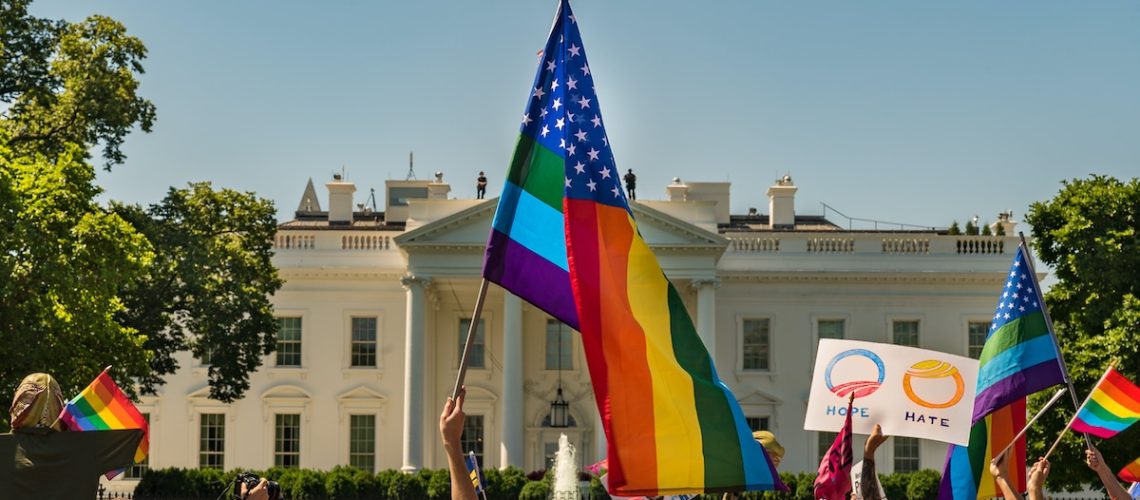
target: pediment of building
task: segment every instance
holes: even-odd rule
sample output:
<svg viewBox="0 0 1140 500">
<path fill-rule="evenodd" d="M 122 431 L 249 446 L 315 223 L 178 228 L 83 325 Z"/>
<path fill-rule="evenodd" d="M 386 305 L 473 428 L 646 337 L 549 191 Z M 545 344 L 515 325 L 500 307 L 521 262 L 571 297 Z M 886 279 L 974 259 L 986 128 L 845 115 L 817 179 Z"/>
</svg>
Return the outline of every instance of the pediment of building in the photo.
<svg viewBox="0 0 1140 500">
<path fill-rule="evenodd" d="M 359 386 L 345 391 L 336 397 L 337 401 L 343 404 L 348 403 L 386 403 L 389 399 L 382 394 L 372 389 L 365 386 Z"/>
<path fill-rule="evenodd" d="M 282 401 L 307 402 L 311 400 L 311 397 L 307 391 L 297 386 L 288 384 L 271 387 L 261 394 L 262 401 Z"/>
<path fill-rule="evenodd" d="M 420 250 L 473 250 L 482 251 L 487 239 L 497 206 L 497 198 L 436 220 L 393 238 L 399 247 L 409 252 Z M 655 209 L 635 203 L 632 208 L 642 236 L 654 250 L 692 251 L 720 254 L 727 248 L 728 240 L 717 234 Z"/>
<path fill-rule="evenodd" d="M 755 389 L 746 396 L 738 400 L 739 404 L 744 405 L 749 405 L 772 406 L 782 404 L 782 398 L 763 390 Z"/>
</svg>

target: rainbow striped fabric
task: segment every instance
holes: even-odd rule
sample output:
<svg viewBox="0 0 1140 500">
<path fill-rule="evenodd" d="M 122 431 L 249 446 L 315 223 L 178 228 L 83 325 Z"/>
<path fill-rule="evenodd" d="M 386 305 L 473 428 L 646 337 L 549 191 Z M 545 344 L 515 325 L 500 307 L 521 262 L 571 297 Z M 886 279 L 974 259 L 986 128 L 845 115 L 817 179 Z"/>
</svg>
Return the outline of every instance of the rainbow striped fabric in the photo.
<svg viewBox="0 0 1140 500">
<path fill-rule="evenodd" d="M 1025 424 L 1025 396 L 1064 382 L 1061 356 L 1045 319 L 1043 297 L 1036 277 L 1031 270 L 1025 245 L 1020 244 L 1006 278 L 979 360 L 979 370 L 970 442 L 968 447 L 953 445 L 949 447 L 941 484 L 940 498 L 970 499 L 1000 496 L 988 472 L 988 464 L 994 453 L 1000 452 Z M 1014 447 L 1016 451 L 1010 466 L 1010 471 L 1023 471 L 1025 467 L 1024 440 Z M 1022 473 L 1016 472 L 1019 488 L 1023 488 L 1025 479 Z"/>
<path fill-rule="evenodd" d="M 953 445 L 949 447 L 939 498 L 970 499 L 988 499 L 1003 496 L 993 477 L 988 470 L 989 464 L 996 454 L 1005 448 L 1011 440 L 1026 424 L 1026 401 L 1021 398 L 983 418 L 971 427 L 970 442 L 968 447 Z M 1025 466 L 1014 466 L 1009 469 L 1011 483 L 1020 491 L 1026 491 Z M 1026 464 L 1026 441 L 1024 435 L 1011 450 L 1010 462 L 1014 464 Z"/>
<path fill-rule="evenodd" d="M 753 438 L 734 396 L 722 383 L 676 289 L 670 283 L 638 231 L 622 187 L 603 123 L 577 22 L 567 0 L 562 0 L 542 56 L 522 122 L 520 136 L 494 222 L 484 265 L 484 276 L 580 331 L 608 446 L 608 476 L 610 493 L 623 496 L 657 495 L 784 488 L 767 455 Z"/>
<path fill-rule="evenodd" d="M 1072 425 L 1074 431 L 1087 433 L 1102 438 L 1110 438 L 1123 431 L 1140 419 L 1140 388 L 1112 368 L 1109 368 L 1075 416 Z"/>
<path fill-rule="evenodd" d="M 1122 480 L 1136 483 L 1140 482 L 1140 458 L 1138 458 L 1120 470 L 1118 477 Z"/>
<path fill-rule="evenodd" d="M 135 463 L 145 460 L 148 454 L 149 444 L 149 427 L 145 419 L 104 370 L 94 381 L 77 396 L 67 402 L 60 416 L 70 430 L 87 431 L 130 429 L 143 429 L 144 434 L 135 453 L 134 459 Z M 113 471 L 107 474 L 108 480 L 122 471 Z"/>
</svg>

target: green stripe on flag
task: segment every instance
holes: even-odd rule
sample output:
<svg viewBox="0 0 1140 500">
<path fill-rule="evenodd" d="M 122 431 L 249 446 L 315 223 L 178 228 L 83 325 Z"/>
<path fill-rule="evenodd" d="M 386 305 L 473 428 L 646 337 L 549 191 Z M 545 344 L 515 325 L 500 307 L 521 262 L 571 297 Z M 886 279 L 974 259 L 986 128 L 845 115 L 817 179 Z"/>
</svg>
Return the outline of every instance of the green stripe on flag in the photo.
<svg viewBox="0 0 1140 500">
<path fill-rule="evenodd" d="M 697 416 L 700 423 L 706 486 L 713 488 L 744 484 L 745 479 L 741 445 L 736 429 L 726 424 L 736 421 L 724 391 L 713 383 L 714 378 L 710 358 L 676 289 L 670 281 L 668 285 L 668 302 L 673 349 L 679 365 L 688 372 L 694 381 L 694 392 Z"/>
<path fill-rule="evenodd" d="M 508 181 L 522 188 L 535 197 L 559 211 L 563 210 L 563 201 L 565 172 L 563 158 L 538 143 L 528 136 L 520 134 L 507 176 Z"/>
<path fill-rule="evenodd" d="M 89 400 L 82 398 L 78 398 L 73 404 L 79 411 L 83 415 L 83 419 L 92 425 L 95 429 L 102 430 L 109 430 L 110 426 L 102 419 L 90 404 Z"/>
<path fill-rule="evenodd" d="M 1048 334 L 1048 332 L 1043 313 L 1036 312 L 1009 322 L 997 330 L 987 339 L 979 359 L 979 366 L 985 366 L 992 358 L 1017 345 L 1037 337 Z"/>
<path fill-rule="evenodd" d="M 1094 399 L 1089 399 L 1085 406 L 1085 410 L 1093 414 L 1102 420 L 1120 424 L 1127 426 L 1138 420 L 1136 417 L 1124 416 L 1118 416 L 1103 406 Z"/>
</svg>

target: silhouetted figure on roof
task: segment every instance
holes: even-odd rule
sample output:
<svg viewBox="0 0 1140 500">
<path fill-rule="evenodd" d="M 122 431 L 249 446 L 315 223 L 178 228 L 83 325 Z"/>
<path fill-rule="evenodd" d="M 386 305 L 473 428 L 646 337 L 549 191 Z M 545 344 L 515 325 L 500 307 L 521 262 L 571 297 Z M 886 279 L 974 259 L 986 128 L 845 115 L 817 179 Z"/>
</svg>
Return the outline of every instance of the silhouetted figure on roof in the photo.
<svg viewBox="0 0 1140 500">
<path fill-rule="evenodd" d="M 623 179 L 625 183 L 626 190 L 628 194 L 629 199 L 634 200 L 636 199 L 635 191 L 636 189 L 636 183 L 637 177 L 632 171 L 632 169 L 628 169 L 627 174 L 624 175 Z"/>
<path fill-rule="evenodd" d="M 480 171 L 477 180 L 477 199 L 484 199 L 486 190 L 487 180 L 483 171 Z"/>
</svg>

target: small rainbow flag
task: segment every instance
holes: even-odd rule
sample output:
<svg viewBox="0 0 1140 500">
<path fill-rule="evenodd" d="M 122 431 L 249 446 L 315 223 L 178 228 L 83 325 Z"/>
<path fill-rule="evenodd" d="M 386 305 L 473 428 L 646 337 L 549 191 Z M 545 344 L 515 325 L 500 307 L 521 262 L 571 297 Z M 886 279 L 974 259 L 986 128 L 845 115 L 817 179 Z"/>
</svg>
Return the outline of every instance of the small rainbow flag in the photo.
<svg viewBox="0 0 1140 500">
<path fill-rule="evenodd" d="M 1140 458 L 1138 458 L 1120 470 L 1118 477 L 1123 480 L 1136 483 L 1140 482 Z"/>
<path fill-rule="evenodd" d="M 1140 388 L 1117 372 L 1113 368 L 1109 368 L 1072 421 L 1072 430 L 1091 434 L 1101 438 L 1110 438 L 1126 429 L 1140 419 Z"/>
<path fill-rule="evenodd" d="M 77 396 L 68 401 L 59 417 L 71 430 L 84 431 L 118 430 L 123 429 L 142 429 L 144 434 L 134 455 L 135 464 L 145 459 L 148 455 L 149 443 L 149 427 L 145 419 L 113 381 L 105 369 L 94 381 Z M 122 471 L 107 472 L 108 480 Z"/>
</svg>

